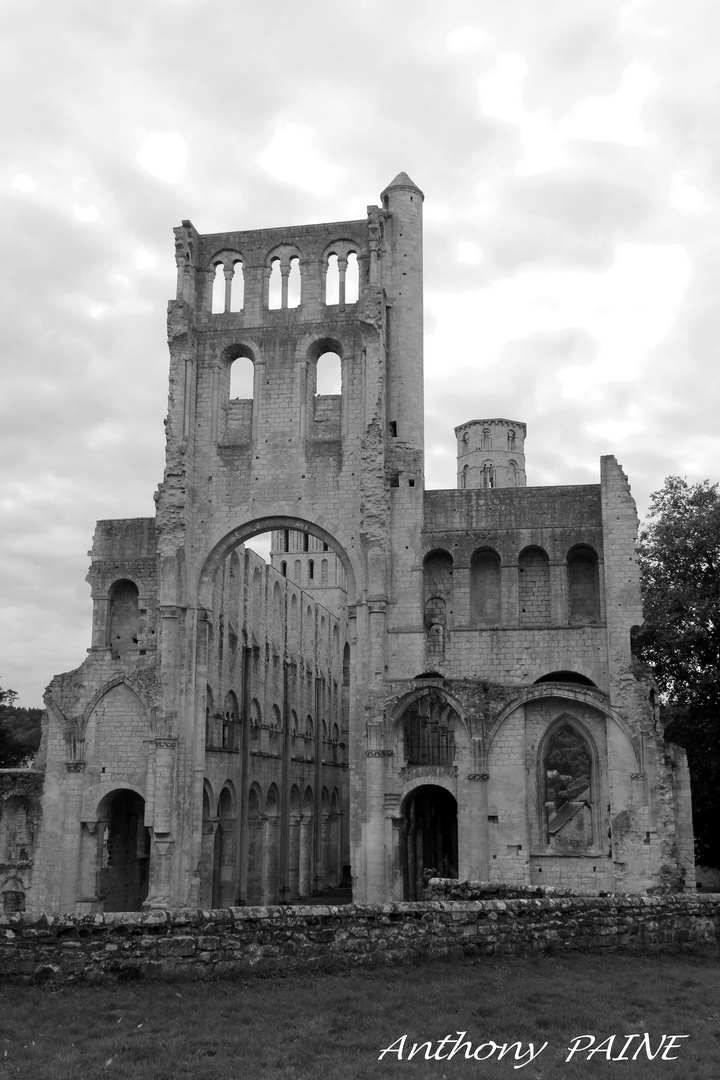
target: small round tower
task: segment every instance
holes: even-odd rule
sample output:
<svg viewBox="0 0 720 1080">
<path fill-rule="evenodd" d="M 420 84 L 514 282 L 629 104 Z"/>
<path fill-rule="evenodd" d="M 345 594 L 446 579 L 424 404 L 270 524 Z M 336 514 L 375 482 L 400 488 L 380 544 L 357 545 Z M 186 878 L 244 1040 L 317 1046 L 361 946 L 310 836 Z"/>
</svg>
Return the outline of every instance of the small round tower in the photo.
<svg viewBox="0 0 720 1080">
<path fill-rule="evenodd" d="M 526 486 L 524 443 L 527 426 L 522 422 L 499 418 L 469 421 L 455 428 L 457 443 L 457 488 L 501 488 Z"/>
</svg>

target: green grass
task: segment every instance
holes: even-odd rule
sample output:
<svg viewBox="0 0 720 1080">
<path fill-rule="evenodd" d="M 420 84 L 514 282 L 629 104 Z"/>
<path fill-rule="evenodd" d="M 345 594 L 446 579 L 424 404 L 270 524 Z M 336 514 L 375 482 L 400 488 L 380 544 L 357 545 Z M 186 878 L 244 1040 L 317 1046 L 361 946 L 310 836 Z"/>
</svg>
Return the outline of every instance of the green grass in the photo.
<svg viewBox="0 0 720 1080">
<path fill-rule="evenodd" d="M 363 1080 L 377 1077 L 445 1080 L 518 1076 L 524 1080 L 577 1080 L 608 1076 L 637 1080 L 716 1080 L 720 1075 L 720 960 L 698 956 L 574 956 L 532 958 L 486 958 L 457 964 L 442 963 L 331 975 L 324 974 L 205 983 L 121 983 L 96 986 L 3 986 L 0 992 L 0 1076 L 52 1080 L 108 1078 L 112 1080 L 316 1080 Z M 599 1039 L 649 1031 L 654 1048 L 662 1034 L 684 1034 L 676 1060 L 608 1062 L 604 1056 L 565 1060 L 571 1038 L 590 1032 Z M 465 1030 L 474 1048 L 487 1041 L 550 1044 L 534 1061 L 517 1070 L 515 1059 L 472 1061 L 458 1055 L 451 1060 L 406 1059 L 413 1042 L 431 1041 L 434 1053 L 441 1038 Z M 406 1033 L 405 1058 L 389 1055 L 378 1061 L 379 1052 Z M 615 1038 L 615 1055 L 625 1039 Z"/>
</svg>

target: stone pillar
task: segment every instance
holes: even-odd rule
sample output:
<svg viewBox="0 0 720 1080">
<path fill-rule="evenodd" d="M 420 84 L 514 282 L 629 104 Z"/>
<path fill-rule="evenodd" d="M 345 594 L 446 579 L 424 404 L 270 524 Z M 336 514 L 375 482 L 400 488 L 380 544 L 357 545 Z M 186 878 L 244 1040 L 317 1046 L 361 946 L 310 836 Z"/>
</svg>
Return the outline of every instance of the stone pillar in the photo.
<svg viewBox="0 0 720 1080">
<path fill-rule="evenodd" d="M 305 815 L 300 818 L 299 855 L 299 868 L 298 889 L 300 897 L 310 897 L 312 890 L 311 868 L 312 862 L 312 818 Z"/>
<path fill-rule="evenodd" d="M 301 817 L 293 815 L 290 820 L 289 837 L 289 878 L 290 900 L 296 899 L 301 895 L 299 886 L 300 874 L 300 849 L 301 827 Z"/>
<path fill-rule="evenodd" d="M 155 741 L 155 769 L 154 810 L 152 826 L 153 836 L 153 854 L 159 858 L 151 858 L 149 890 L 144 908 L 171 908 L 176 902 L 172 885 L 171 859 L 174 841 L 173 832 L 173 813 L 175 801 L 175 763 L 177 739 L 173 737 L 157 737 Z"/>
<path fill-rule="evenodd" d="M 101 906 L 97 895 L 98 873 L 100 865 L 102 852 L 103 830 L 98 828 L 100 822 L 96 821 L 83 821 L 80 842 L 81 846 L 79 883 L 77 911 L 89 914 L 100 910 Z"/>
<path fill-rule="evenodd" d="M 61 889 L 60 894 L 62 911 L 71 912 L 76 911 L 76 901 L 82 897 L 80 858 L 82 837 L 81 810 L 83 775 L 86 766 L 84 762 L 72 761 L 66 763 L 67 776 L 65 786 L 65 797 Z"/>
<path fill-rule="evenodd" d="M 216 822 L 205 820 L 203 824 L 201 859 L 200 888 L 198 901 L 200 906 L 204 908 L 212 908 L 213 870 L 214 841 Z"/>
<path fill-rule="evenodd" d="M 465 809 L 459 821 L 459 833 L 460 861 L 458 872 L 460 878 L 468 877 L 473 879 L 485 881 L 489 881 L 488 791 L 489 774 L 485 772 L 469 773 L 467 779 Z M 464 840 L 460 837 L 465 834 Z"/>
<path fill-rule="evenodd" d="M 366 901 L 370 903 L 381 903 L 386 900 L 385 863 L 385 833 L 384 790 L 385 750 L 380 746 L 382 723 L 368 724 L 368 747 L 366 754 L 367 816 L 365 843 L 367 864 Z"/>
<path fill-rule="evenodd" d="M 278 882 L 277 878 L 278 856 L 278 817 L 265 817 L 263 821 L 263 894 L 262 900 L 263 904 L 275 904 L 277 900 Z"/>
</svg>

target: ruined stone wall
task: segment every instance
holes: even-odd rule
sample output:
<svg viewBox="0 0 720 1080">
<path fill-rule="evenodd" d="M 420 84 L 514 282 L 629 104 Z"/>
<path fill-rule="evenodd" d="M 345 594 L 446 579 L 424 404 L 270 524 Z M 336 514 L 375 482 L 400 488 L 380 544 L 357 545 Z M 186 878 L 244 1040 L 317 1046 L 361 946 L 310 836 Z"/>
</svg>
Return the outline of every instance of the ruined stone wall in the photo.
<svg viewBox="0 0 720 1080">
<path fill-rule="evenodd" d="M 41 822 L 41 801 L 44 776 L 40 770 L 24 769 L 0 769 L 0 910 L 5 912 L 22 911 L 26 909 L 28 895 L 32 895 L 33 879 L 36 869 L 36 848 Z"/>
<path fill-rule="evenodd" d="M 254 973 L 275 974 L 315 969 L 332 970 L 439 959 L 455 961 L 487 955 L 577 951 L 590 952 L 694 950 L 716 953 L 720 936 L 720 895 L 705 894 L 698 896 L 648 897 L 621 896 L 396 903 L 342 907 L 294 907 L 238 908 L 211 912 L 197 910 L 83 917 L 8 915 L 0 916 L 0 979 L 12 981 L 91 981 L 130 977 L 163 980 L 225 978 Z"/>
</svg>

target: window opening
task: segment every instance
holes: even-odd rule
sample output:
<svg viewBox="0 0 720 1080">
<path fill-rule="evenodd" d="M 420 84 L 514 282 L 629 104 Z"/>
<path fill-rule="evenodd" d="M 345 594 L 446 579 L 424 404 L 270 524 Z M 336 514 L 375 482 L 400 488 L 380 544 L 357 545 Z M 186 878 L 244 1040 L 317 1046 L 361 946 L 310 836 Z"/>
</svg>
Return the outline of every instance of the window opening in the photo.
<svg viewBox="0 0 720 1080">
<path fill-rule="evenodd" d="M 353 252 L 348 255 L 346 276 L 345 289 L 345 302 L 349 304 L 356 303 L 359 297 L 359 263 L 357 254 Z"/>
<path fill-rule="evenodd" d="M 254 399 L 254 377 L 255 369 L 253 361 L 248 357 L 239 357 L 232 362 L 230 373 L 230 386 L 229 395 L 230 399 Z"/>
<path fill-rule="evenodd" d="M 342 391 L 342 365 L 340 356 L 334 352 L 325 352 L 318 358 L 316 366 L 316 395 L 340 395 Z"/>
<path fill-rule="evenodd" d="M 211 313 L 222 313 L 226 310 L 225 303 L 226 288 L 225 285 L 225 271 L 223 263 L 218 263 L 215 267 L 215 272 L 213 282 L 211 308 Z"/>
<path fill-rule="evenodd" d="M 231 289 L 231 294 L 230 311 L 235 312 L 241 311 L 244 306 L 244 270 L 242 261 L 236 261 L 233 265 L 233 273 Z"/>
<path fill-rule="evenodd" d="M 269 309 L 279 309 L 282 305 L 282 279 L 280 265 L 280 258 L 272 259 L 271 266 L 271 271 L 269 281 L 268 305 Z"/>
<path fill-rule="evenodd" d="M 338 256 L 332 253 L 328 258 L 326 276 L 326 294 L 325 301 L 326 305 L 335 305 L 339 303 L 339 277 Z"/>
<path fill-rule="evenodd" d="M 543 769 L 545 824 L 545 838 L 550 847 L 561 853 L 573 854 L 592 845 L 593 840 L 591 791 L 592 761 L 585 739 L 572 725 L 566 723 L 557 728 L 548 742 L 543 759 Z"/>
<path fill-rule="evenodd" d="M 295 257 L 290 261 L 290 270 L 288 278 L 287 305 L 288 308 L 294 308 L 299 306 L 301 301 L 301 277 L 300 262 L 299 258 Z"/>
</svg>

